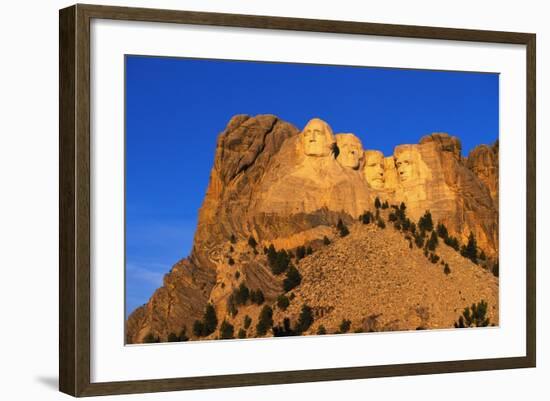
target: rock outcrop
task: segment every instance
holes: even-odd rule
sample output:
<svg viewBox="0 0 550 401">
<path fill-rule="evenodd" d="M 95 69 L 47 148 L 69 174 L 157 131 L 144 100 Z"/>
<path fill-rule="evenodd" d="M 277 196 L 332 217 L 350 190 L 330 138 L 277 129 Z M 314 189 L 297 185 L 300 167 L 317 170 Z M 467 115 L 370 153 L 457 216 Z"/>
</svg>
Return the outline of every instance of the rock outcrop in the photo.
<svg viewBox="0 0 550 401">
<path fill-rule="evenodd" d="M 488 189 L 495 204 L 495 207 L 498 211 L 499 197 L 499 145 L 497 140 L 492 146 L 484 145 L 480 145 L 473 149 L 469 154 L 466 161 L 467 166 Z"/>
<path fill-rule="evenodd" d="M 320 119 L 312 119 L 301 132 L 291 124 L 271 115 L 250 116 L 239 115 L 232 118 L 223 132 L 219 135 L 208 188 L 200 211 L 191 255 L 176 264 L 165 277 L 163 286 L 156 291 L 147 304 L 135 310 L 127 321 L 127 343 L 140 343 L 149 333 L 165 341 L 170 333 L 178 333 L 185 327 L 190 338 L 193 322 L 200 320 L 207 303 L 215 306 L 218 316 L 240 328 L 244 314 L 256 319 L 260 308 L 256 305 L 242 305 L 237 316 L 230 312 L 233 294 L 240 285 L 262 293 L 266 304 L 273 305 L 282 291 L 283 276 L 273 273 L 262 250 L 272 244 L 278 249 L 296 250 L 305 244 L 320 254 L 292 262 L 298 266 L 303 277 L 303 284 L 295 292 L 296 299 L 319 307 L 326 325 L 331 326 L 347 314 L 355 319 L 369 319 L 361 310 L 384 315 L 376 321 L 382 327 L 409 329 L 416 325 L 430 327 L 448 327 L 464 307 L 483 297 L 492 303 L 491 319 L 498 322 L 498 280 L 447 246 L 441 253 L 454 267 L 451 276 L 441 275 L 434 281 L 421 269 L 429 269 L 432 263 L 409 240 L 393 238 L 392 229 L 367 229 L 357 222 L 365 211 L 375 211 L 374 202 L 376 198 L 394 205 L 405 202 L 408 215 L 414 222 L 429 209 L 435 222 L 444 223 L 451 234 L 465 244 L 470 233 L 474 234 L 480 249 L 492 260 L 498 260 L 498 147 L 479 146 L 464 160 L 459 139 L 443 133 L 436 133 L 423 137 L 418 144 L 397 146 L 393 155 L 385 157 L 377 150 L 364 151 L 362 142 L 352 133 L 334 135 L 329 125 Z M 385 254 L 388 258 L 374 257 L 368 265 L 369 255 L 358 256 L 357 264 L 352 267 L 340 260 L 344 253 L 364 252 L 367 248 Z M 323 282 L 322 277 L 345 276 L 352 271 L 357 283 L 352 291 L 337 277 Z M 340 220 L 352 228 L 350 238 L 340 238 L 336 226 Z M 400 277 L 402 260 L 414 266 Z M 427 308 L 430 318 L 424 313 L 419 324 L 417 308 Z M 392 292 L 391 311 L 382 303 Z M 290 307 L 288 315 L 277 312 L 277 317 L 290 316 L 298 311 Z M 441 306 L 434 300 L 452 293 Z M 367 303 L 360 304 L 363 293 L 371 294 Z M 380 274 L 391 271 L 391 278 L 379 279 Z M 389 210 L 384 210 L 380 218 L 389 219 Z"/>
</svg>

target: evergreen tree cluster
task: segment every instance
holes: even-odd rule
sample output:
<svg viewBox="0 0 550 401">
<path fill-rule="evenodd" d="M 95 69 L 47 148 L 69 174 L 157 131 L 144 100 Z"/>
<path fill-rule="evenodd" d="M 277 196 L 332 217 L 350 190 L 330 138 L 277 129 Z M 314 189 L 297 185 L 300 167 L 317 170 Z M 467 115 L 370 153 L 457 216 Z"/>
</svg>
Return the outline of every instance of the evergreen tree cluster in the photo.
<svg viewBox="0 0 550 401">
<path fill-rule="evenodd" d="M 455 328 L 483 327 L 488 326 L 490 322 L 487 316 L 488 305 L 486 301 L 482 300 L 476 304 L 472 304 L 471 307 L 466 307 L 456 323 L 454 324 Z"/>
<path fill-rule="evenodd" d="M 297 270 L 292 264 L 288 270 L 287 270 L 285 279 L 283 281 L 283 288 L 285 292 L 291 291 L 293 289 L 299 285 L 300 285 L 302 278 L 298 270 Z"/>
<path fill-rule="evenodd" d="M 260 305 L 264 303 L 265 299 L 263 292 L 259 289 L 255 290 L 250 290 L 244 283 L 240 283 L 239 287 L 235 288 L 228 298 L 227 303 L 228 311 L 231 316 L 237 315 L 239 306 L 244 305 L 249 301 L 254 304 Z"/>
<path fill-rule="evenodd" d="M 278 275 L 286 271 L 291 265 L 291 258 L 285 249 L 282 249 L 277 251 L 272 243 L 267 250 L 267 256 L 268 264 L 273 274 Z M 304 256 L 305 254 L 305 248 L 304 250 Z"/>
<path fill-rule="evenodd" d="M 361 215 L 359 216 L 359 220 L 364 224 L 369 224 L 375 220 L 373 213 L 370 211 L 366 211 Z"/>
<path fill-rule="evenodd" d="M 218 322 L 214 306 L 211 304 L 207 304 L 202 320 L 195 320 L 193 327 L 193 334 L 198 337 L 204 337 L 209 335 L 213 333 L 217 328 Z"/>
</svg>

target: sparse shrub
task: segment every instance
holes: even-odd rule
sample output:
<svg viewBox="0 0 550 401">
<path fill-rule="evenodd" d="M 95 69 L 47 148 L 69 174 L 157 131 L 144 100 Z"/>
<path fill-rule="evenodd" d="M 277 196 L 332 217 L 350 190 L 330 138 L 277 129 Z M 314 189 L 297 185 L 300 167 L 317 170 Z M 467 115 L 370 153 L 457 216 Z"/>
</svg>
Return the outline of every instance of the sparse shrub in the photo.
<svg viewBox="0 0 550 401">
<path fill-rule="evenodd" d="M 454 324 L 455 328 L 481 327 L 485 327 L 489 325 L 489 318 L 487 317 L 487 313 L 488 305 L 486 301 L 482 300 L 476 304 L 472 304 L 471 307 L 466 307 L 456 323 Z"/>
<path fill-rule="evenodd" d="M 396 222 L 397 220 L 397 215 L 395 213 L 391 212 L 390 212 L 388 216 L 388 220 L 391 222 Z"/>
<path fill-rule="evenodd" d="M 267 305 L 265 305 L 260 312 L 258 324 L 256 326 L 256 333 L 260 336 L 264 336 L 267 332 L 273 325 L 273 312 L 271 308 Z"/>
<path fill-rule="evenodd" d="M 351 321 L 346 319 L 343 319 L 339 327 L 339 332 L 342 333 L 347 333 L 350 329 L 351 325 Z"/>
<path fill-rule="evenodd" d="M 277 301 L 277 307 L 283 311 L 287 309 L 290 304 L 290 299 L 289 301 L 288 297 L 283 294 L 282 294 L 278 296 Z"/>
<path fill-rule="evenodd" d="M 300 334 L 304 332 L 310 327 L 314 320 L 312 309 L 308 305 L 304 304 L 301 309 L 301 310 L 296 326 L 295 331 Z"/>
<path fill-rule="evenodd" d="M 242 328 L 240 329 L 239 330 L 237 336 L 240 339 L 242 339 L 246 338 L 246 331 Z"/>
<path fill-rule="evenodd" d="M 243 323 L 244 328 L 247 329 L 249 328 L 252 322 L 252 318 L 251 320 L 250 316 L 246 315 L 244 318 Z"/>
<path fill-rule="evenodd" d="M 232 339 L 234 335 L 234 326 L 229 323 L 225 320 L 224 320 L 220 326 L 219 332 L 220 336 L 220 339 Z"/>
<path fill-rule="evenodd" d="M 444 272 L 447 276 L 448 275 L 451 273 L 451 270 L 448 264 L 449 263 L 445 263 L 444 268 Z"/>
<path fill-rule="evenodd" d="M 323 240 L 323 244 L 326 246 L 330 244 L 331 243 L 330 239 L 326 236 L 324 236 Z"/>
<path fill-rule="evenodd" d="M 283 281 L 283 289 L 287 292 L 298 286 L 301 282 L 301 276 L 299 272 L 295 267 L 291 265 L 289 269 L 287 270 L 286 277 Z"/>
<path fill-rule="evenodd" d="M 313 250 L 311 246 L 308 246 L 306 249 L 306 255 L 311 255 L 313 252 Z"/>
<path fill-rule="evenodd" d="M 380 216 L 377 221 L 377 226 L 382 229 L 385 229 L 386 226 L 384 221 Z"/>
<path fill-rule="evenodd" d="M 316 334 L 319 335 L 323 335 L 327 334 L 326 327 L 325 329 L 324 325 L 320 325 L 317 330 Z"/>
<path fill-rule="evenodd" d="M 290 293 L 289 297 L 288 297 L 291 302 L 295 297 L 295 294 L 294 293 Z"/>
<path fill-rule="evenodd" d="M 257 244 L 257 243 L 256 239 L 252 236 L 250 236 L 248 240 L 248 245 L 254 249 L 256 248 Z"/>
<path fill-rule="evenodd" d="M 339 219 L 337 224 L 337 228 L 339 231 L 341 237 L 345 237 L 345 236 L 349 235 L 349 230 L 345 224 L 343 223 L 342 219 Z"/>
<path fill-rule="evenodd" d="M 441 258 L 437 255 L 433 253 L 430 253 L 430 257 L 429 258 L 431 262 L 431 263 L 436 264 L 440 259 Z"/>
<path fill-rule="evenodd" d="M 235 262 L 233 258 L 231 257 L 229 257 L 228 262 L 229 265 L 232 266 L 236 263 Z"/>
</svg>

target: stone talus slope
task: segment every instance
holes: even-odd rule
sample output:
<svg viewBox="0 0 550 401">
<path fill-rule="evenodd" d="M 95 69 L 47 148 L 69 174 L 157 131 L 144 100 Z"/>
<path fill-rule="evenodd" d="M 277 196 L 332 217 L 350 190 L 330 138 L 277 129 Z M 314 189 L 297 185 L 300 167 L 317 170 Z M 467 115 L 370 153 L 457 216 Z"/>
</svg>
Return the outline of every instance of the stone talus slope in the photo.
<svg viewBox="0 0 550 401">
<path fill-rule="evenodd" d="M 307 333 L 314 334 L 319 326 L 323 325 L 330 334 L 336 332 L 343 319 L 351 320 L 351 331 L 373 331 L 451 328 L 465 307 L 485 299 L 489 306 L 488 314 L 491 323 L 498 325 L 498 279 L 486 270 L 463 257 L 453 249 L 440 242 L 435 253 L 450 266 L 451 273 L 446 275 L 440 260 L 435 265 L 425 257 L 422 250 L 413 245 L 413 249 L 409 249 L 409 243 L 401 232 L 389 227 L 381 229 L 373 225 L 354 224 L 350 228 L 351 234 L 344 238 L 338 238 L 329 245 L 321 248 L 301 261 L 298 266 L 303 278 L 302 284 L 294 290 L 295 297 L 287 311 L 276 311 L 275 320 L 280 322 L 287 315 L 294 321 L 298 318 L 302 303 L 312 307 L 316 320 Z"/>
</svg>

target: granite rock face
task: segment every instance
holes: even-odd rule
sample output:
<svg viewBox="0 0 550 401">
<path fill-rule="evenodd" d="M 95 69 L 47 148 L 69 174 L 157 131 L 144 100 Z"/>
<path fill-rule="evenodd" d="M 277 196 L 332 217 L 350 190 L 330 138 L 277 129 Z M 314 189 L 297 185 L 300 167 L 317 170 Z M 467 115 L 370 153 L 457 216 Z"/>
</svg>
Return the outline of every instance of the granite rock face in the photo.
<svg viewBox="0 0 550 401">
<path fill-rule="evenodd" d="M 317 249 L 328 241 L 340 243 L 323 251 L 327 267 L 333 259 L 329 249 L 342 250 L 345 243 L 351 253 L 363 244 L 353 244 L 353 237 L 365 242 L 374 231 L 352 231 L 351 239 L 340 240 L 335 226 L 340 219 L 351 227 L 365 211 L 374 211 L 375 198 L 397 205 L 405 202 L 408 216 L 415 221 L 429 209 L 435 224 L 442 222 L 463 245 L 471 232 L 475 234 L 479 248 L 494 260 L 498 260 L 498 144 L 491 147 L 480 145 L 463 160 L 459 139 L 444 133 L 433 133 L 422 138 L 418 144 L 397 145 L 393 155 L 385 156 L 377 150 L 363 150 L 364 144 L 352 133 L 334 135 L 329 124 L 315 117 L 301 130 L 273 115 L 246 116 L 238 115 L 231 119 L 218 138 L 210 180 L 199 216 L 191 255 L 176 264 L 165 277 L 163 286 L 156 291 L 147 304 L 135 310 L 127 321 L 127 343 L 139 343 L 150 333 L 164 341 L 170 333 L 178 333 L 185 327 L 190 338 L 193 322 L 200 319 L 208 302 L 215 306 L 219 320 L 226 319 L 238 327 L 245 313 L 254 318 L 259 314 L 259 306 L 244 306 L 237 318 L 229 313 L 232 294 L 242 284 L 255 291 L 261 291 L 267 304 L 273 304 L 281 293 L 283 276 L 272 274 L 262 250 L 272 244 L 278 249 L 294 250 L 305 244 Z M 475 301 L 476 288 L 472 288 L 468 295 L 449 303 L 441 313 L 434 311 L 433 327 L 448 327 L 452 313 Z M 492 302 L 498 294 L 498 279 L 485 279 L 480 284 Z M 302 271 L 304 283 L 310 283 L 319 270 L 314 259 L 309 259 Z M 391 253 L 396 241 L 387 230 L 379 230 L 375 243 L 379 246 L 387 240 L 387 252 Z M 459 274 L 463 282 L 474 278 L 467 270 L 469 262 L 449 254 L 447 258 L 465 269 Z M 311 303 L 318 296 L 306 285 L 296 295 Z M 336 281 L 317 285 L 325 292 L 345 291 Z M 408 258 L 409 246 L 407 241 L 393 252 L 404 260 Z M 380 285 L 362 277 L 362 290 L 374 291 Z M 419 251 L 415 264 L 420 272 L 428 264 Z M 414 316 L 408 321 L 403 321 L 399 327 L 408 330 L 418 319 Z M 384 268 L 387 261 L 377 259 L 368 269 Z M 425 285 L 427 278 L 422 275 L 422 283 L 407 279 L 410 285 Z M 334 269 L 345 276 L 344 266 L 335 262 Z M 435 288 L 442 297 L 445 284 L 438 282 Z M 329 300 L 338 310 L 345 307 L 345 303 Z M 330 317 L 332 325 L 344 312 Z M 358 296 L 351 309 L 359 311 Z M 255 247 L 248 242 L 251 236 L 258 243 Z M 412 295 L 406 299 L 416 300 L 421 294 Z"/>
<path fill-rule="evenodd" d="M 466 165 L 488 189 L 495 204 L 495 206 L 498 210 L 499 194 L 499 145 L 498 140 L 492 146 L 484 145 L 479 145 L 470 152 L 466 160 Z"/>
</svg>

